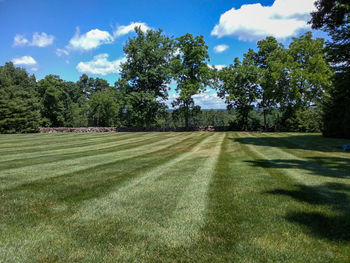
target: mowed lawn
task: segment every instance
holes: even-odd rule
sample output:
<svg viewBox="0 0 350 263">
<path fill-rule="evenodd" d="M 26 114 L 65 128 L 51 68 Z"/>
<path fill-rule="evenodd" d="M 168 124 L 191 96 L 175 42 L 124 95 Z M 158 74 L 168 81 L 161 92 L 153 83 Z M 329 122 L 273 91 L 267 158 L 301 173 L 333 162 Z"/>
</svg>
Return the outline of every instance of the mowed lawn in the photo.
<svg viewBox="0 0 350 263">
<path fill-rule="evenodd" d="M 324 138 L 317 134 L 213 132 L 190 132 L 186 133 L 116 133 L 0 135 L 0 262 L 350 262 L 350 154 L 342 151 L 341 146 L 346 140 Z"/>
</svg>

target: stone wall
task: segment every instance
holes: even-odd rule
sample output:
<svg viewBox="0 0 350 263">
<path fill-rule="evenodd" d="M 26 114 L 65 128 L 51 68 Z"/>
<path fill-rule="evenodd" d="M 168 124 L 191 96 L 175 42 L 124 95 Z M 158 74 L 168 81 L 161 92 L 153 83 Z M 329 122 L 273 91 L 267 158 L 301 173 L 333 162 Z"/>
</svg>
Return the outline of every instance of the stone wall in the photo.
<svg viewBox="0 0 350 263">
<path fill-rule="evenodd" d="M 53 133 L 72 132 L 79 133 L 98 132 L 115 132 L 118 130 L 114 127 L 80 127 L 76 128 L 70 127 L 46 127 L 42 128 L 39 128 L 39 132 L 42 133 Z"/>
<path fill-rule="evenodd" d="M 98 132 L 173 132 L 196 131 L 211 131 L 209 132 L 218 131 L 224 131 L 228 130 L 228 127 L 201 126 L 199 127 L 190 127 L 187 131 L 184 127 L 170 128 L 152 128 L 148 129 L 140 127 L 81 127 L 77 128 L 67 127 L 47 127 L 39 128 L 38 132 L 43 133 L 62 133 L 62 132 L 66 133 L 73 132 L 77 133 Z"/>
</svg>

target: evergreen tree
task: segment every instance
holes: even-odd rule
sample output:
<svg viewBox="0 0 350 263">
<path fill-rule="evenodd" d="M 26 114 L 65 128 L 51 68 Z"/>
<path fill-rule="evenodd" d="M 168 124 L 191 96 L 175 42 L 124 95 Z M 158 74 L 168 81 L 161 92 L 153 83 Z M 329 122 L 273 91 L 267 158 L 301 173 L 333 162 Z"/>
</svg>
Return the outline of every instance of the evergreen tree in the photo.
<svg viewBox="0 0 350 263">
<path fill-rule="evenodd" d="M 20 68 L 15 68 L 12 62 L 9 62 L 0 67 L 0 133 L 14 133 L 33 132 L 40 126 L 40 115 L 38 99 L 36 88 L 36 81 L 34 76 L 29 76 L 25 70 Z"/>
<path fill-rule="evenodd" d="M 321 29 L 325 31 L 331 36 L 331 40 L 326 43 L 329 62 L 335 70 L 335 74 L 333 80 L 333 86 L 330 92 L 330 96 L 326 98 L 324 105 L 324 130 L 323 135 L 331 137 L 339 137 L 350 138 L 350 110 L 349 106 L 350 100 L 350 18 L 350 4 L 348 0 L 316 0 L 316 6 L 318 10 L 312 13 L 312 18 L 310 22 L 315 29 Z"/>
</svg>

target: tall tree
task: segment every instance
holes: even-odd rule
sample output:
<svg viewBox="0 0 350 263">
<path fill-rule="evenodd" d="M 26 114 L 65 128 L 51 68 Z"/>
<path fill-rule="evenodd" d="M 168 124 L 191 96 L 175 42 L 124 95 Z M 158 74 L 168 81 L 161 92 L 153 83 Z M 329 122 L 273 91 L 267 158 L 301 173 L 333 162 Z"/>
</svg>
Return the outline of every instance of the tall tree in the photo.
<svg viewBox="0 0 350 263">
<path fill-rule="evenodd" d="M 36 81 L 34 76 L 29 76 L 25 70 L 20 68 L 15 68 L 12 62 L 9 62 L 0 67 L 0 133 L 9 133 L 32 132 L 38 128 L 40 124 L 40 115 L 38 97 L 36 89 Z"/>
<path fill-rule="evenodd" d="M 289 57 L 288 64 L 289 79 L 288 82 L 289 86 L 281 101 L 282 110 L 284 111 L 284 120 L 288 120 L 294 116 L 297 110 L 306 109 L 311 107 L 315 108 L 320 106 L 323 99 L 331 84 L 331 80 L 332 72 L 325 58 L 324 39 L 321 38 L 313 39 L 311 31 L 298 38 L 293 38 L 293 40 L 289 47 L 288 53 Z"/>
<path fill-rule="evenodd" d="M 318 0 L 316 3 L 317 11 L 313 12 L 311 21 L 313 29 L 321 29 L 327 32 L 331 37 L 331 41 L 327 41 L 326 45 L 327 47 L 328 59 L 335 71 L 335 74 L 333 80 L 334 85 L 330 92 L 330 96 L 326 100 L 324 104 L 324 135 L 332 137 L 343 137 L 350 138 L 350 109 L 348 105 L 350 104 L 350 17 L 350 2 L 347 0 Z M 333 117 L 337 115 L 337 119 Z"/>
<path fill-rule="evenodd" d="M 248 129 L 248 116 L 257 100 L 259 93 L 258 87 L 259 73 L 258 68 L 254 60 L 255 54 L 251 48 L 248 53 L 244 54 L 244 58 L 242 62 L 237 58 L 234 59 L 234 64 L 221 70 L 219 74 L 220 84 L 218 95 L 225 99 L 229 109 L 234 108 L 237 112 L 239 117 L 238 122 L 240 129 L 244 130 Z"/>
<path fill-rule="evenodd" d="M 172 41 L 169 37 L 165 36 L 160 29 L 156 31 L 150 30 L 143 32 L 140 27 L 135 27 L 136 37 L 130 38 L 124 47 L 124 52 L 126 55 L 126 62 L 122 64 L 121 76 L 122 80 L 119 83 L 118 88 L 122 93 L 132 97 L 129 101 L 130 110 L 134 111 L 133 115 L 141 125 L 148 128 L 156 121 L 158 113 L 164 108 L 164 104 L 160 101 L 165 101 L 168 97 L 168 87 L 171 77 L 170 62 L 174 49 Z"/>
<path fill-rule="evenodd" d="M 258 50 L 255 56 L 255 60 L 259 69 L 260 76 L 259 78 L 260 94 L 260 98 L 259 107 L 262 108 L 264 120 L 264 129 L 267 130 L 267 114 L 271 111 L 273 107 L 277 105 L 278 99 L 278 84 L 276 80 L 273 75 L 276 65 L 275 60 L 284 48 L 283 48 L 282 44 L 278 43 L 274 37 L 268 37 L 265 39 L 257 42 Z"/>
<path fill-rule="evenodd" d="M 177 111 L 184 116 L 186 130 L 189 128 L 189 118 L 190 116 L 199 112 L 200 107 L 195 105 L 193 98 L 193 96 L 205 90 L 206 86 L 210 84 L 210 69 L 208 66 L 209 57 L 208 48 L 205 44 L 203 36 L 198 36 L 194 37 L 190 34 L 187 34 L 176 39 L 176 46 L 179 54 L 172 60 L 173 76 L 177 83 L 176 91 L 179 92 L 179 97 L 171 104 L 175 107 L 178 107 Z"/>
</svg>

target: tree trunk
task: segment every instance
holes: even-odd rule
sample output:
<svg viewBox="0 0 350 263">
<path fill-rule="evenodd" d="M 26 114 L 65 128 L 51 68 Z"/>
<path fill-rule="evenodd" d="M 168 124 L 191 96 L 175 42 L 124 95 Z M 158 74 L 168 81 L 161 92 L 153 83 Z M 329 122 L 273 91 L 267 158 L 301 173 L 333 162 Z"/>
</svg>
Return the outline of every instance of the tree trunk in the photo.
<svg viewBox="0 0 350 263">
<path fill-rule="evenodd" d="M 146 130 L 148 130 L 149 132 L 150 128 L 150 122 L 148 118 L 146 121 Z"/>
<path fill-rule="evenodd" d="M 185 113 L 185 128 L 187 132 L 189 128 L 189 118 L 187 110 Z"/>
</svg>

